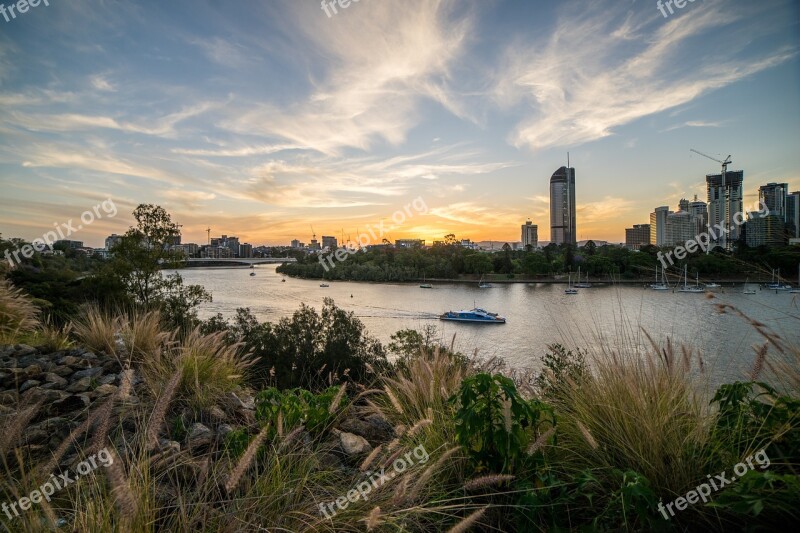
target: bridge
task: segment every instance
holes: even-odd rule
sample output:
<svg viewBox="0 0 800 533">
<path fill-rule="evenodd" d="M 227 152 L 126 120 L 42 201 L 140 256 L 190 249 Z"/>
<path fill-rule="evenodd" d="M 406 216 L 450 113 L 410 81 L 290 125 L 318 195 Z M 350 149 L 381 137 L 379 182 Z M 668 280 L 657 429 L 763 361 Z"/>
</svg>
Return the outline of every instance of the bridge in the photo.
<svg viewBox="0 0 800 533">
<path fill-rule="evenodd" d="M 222 258 L 218 259 L 210 258 L 188 258 L 186 261 L 186 267 L 231 267 L 246 266 L 264 264 L 279 264 L 287 262 L 289 263 L 296 262 L 296 258 Z"/>
</svg>

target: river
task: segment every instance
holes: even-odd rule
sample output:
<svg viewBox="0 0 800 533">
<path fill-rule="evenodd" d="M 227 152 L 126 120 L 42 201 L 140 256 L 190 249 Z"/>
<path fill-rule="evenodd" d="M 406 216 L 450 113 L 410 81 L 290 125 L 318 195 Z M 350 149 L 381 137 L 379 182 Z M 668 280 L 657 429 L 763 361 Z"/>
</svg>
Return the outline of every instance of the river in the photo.
<svg viewBox="0 0 800 533">
<path fill-rule="evenodd" d="M 754 295 L 743 295 L 740 287 L 724 287 L 710 300 L 706 295 L 649 290 L 638 286 L 608 285 L 582 289 L 575 295 L 565 295 L 563 285 L 496 284 L 493 288 L 481 289 L 474 283 L 438 283 L 431 289 L 422 289 L 416 283 L 406 284 L 350 282 L 330 282 L 330 287 L 321 289 L 319 280 L 284 279 L 275 270 L 277 265 L 264 265 L 254 268 L 193 268 L 180 271 L 186 283 L 202 285 L 213 294 L 213 301 L 200 307 L 201 319 L 219 313 L 230 319 L 238 307 L 249 307 L 260 320 L 275 322 L 294 313 L 302 302 L 319 310 L 325 297 L 333 298 L 338 306 L 353 313 L 362 320 L 370 334 L 387 344 L 392 333 L 405 328 L 420 329 L 432 323 L 447 342 L 455 335 L 456 349 L 471 354 L 477 349 L 481 357 L 499 356 L 515 367 L 536 367 L 538 358 L 550 343 L 560 343 L 571 348 L 580 347 L 598 354 L 602 345 L 630 352 L 650 346 L 642 331 L 646 331 L 659 343 L 669 338 L 676 344 L 683 343 L 701 351 L 708 376 L 713 384 L 742 378 L 753 363 L 752 345 L 765 342 L 752 327 L 734 313 L 720 314 L 715 304 L 728 303 L 767 326 L 795 346 L 800 345 L 800 298 L 787 292 L 760 290 Z M 477 306 L 507 317 L 507 323 L 502 325 L 459 324 L 439 321 L 438 315 L 449 310 L 469 309 Z"/>
</svg>

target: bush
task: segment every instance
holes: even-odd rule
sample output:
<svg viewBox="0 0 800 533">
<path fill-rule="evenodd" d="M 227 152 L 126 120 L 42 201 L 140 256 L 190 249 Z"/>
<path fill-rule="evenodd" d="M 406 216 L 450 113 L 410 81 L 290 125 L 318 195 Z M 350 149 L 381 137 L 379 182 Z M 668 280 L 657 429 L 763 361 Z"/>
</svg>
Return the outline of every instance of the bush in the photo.
<svg viewBox="0 0 800 533">
<path fill-rule="evenodd" d="M 549 419 L 549 423 L 554 426 L 555 422 L 552 410 L 545 404 L 537 400 L 526 401 L 518 393 L 512 380 L 500 374 L 492 375 L 480 373 L 463 380 L 458 395 L 453 397 L 453 402 L 458 402 L 458 409 L 455 416 L 456 422 L 456 439 L 469 453 L 479 470 L 486 469 L 495 472 L 513 472 L 518 463 L 527 455 L 528 446 L 535 440 L 540 424 Z"/>
<path fill-rule="evenodd" d="M 335 400 L 341 401 L 342 386 L 333 386 L 316 395 L 307 390 L 299 389 L 293 389 L 282 392 L 273 387 L 261 391 L 256 397 L 256 418 L 263 424 L 271 423 L 270 436 L 289 432 L 301 424 L 312 434 L 320 434 L 328 427 L 335 416 L 338 405 L 332 405 Z"/>
</svg>

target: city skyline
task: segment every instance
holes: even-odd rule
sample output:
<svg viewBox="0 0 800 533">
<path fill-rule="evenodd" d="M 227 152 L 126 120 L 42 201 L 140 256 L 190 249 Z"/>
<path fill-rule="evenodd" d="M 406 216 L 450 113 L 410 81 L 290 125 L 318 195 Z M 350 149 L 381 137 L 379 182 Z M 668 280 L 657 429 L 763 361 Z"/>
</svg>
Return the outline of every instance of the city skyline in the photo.
<svg viewBox="0 0 800 533">
<path fill-rule="evenodd" d="M 35 238 L 55 224 L 76 218 L 99 198 L 113 197 L 121 213 L 113 219 L 97 221 L 73 238 L 98 245 L 110 234 L 124 232 L 132 223 L 131 212 L 139 202 L 163 205 L 183 227 L 184 242 L 204 243 L 208 227 L 255 245 L 310 241 L 312 224 L 318 235 L 345 236 L 387 218 L 413 198 L 422 196 L 431 210 L 388 233 L 388 239 L 440 240 L 448 232 L 470 240 L 520 241 L 520 225 L 530 218 L 539 228 L 538 239 L 550 242 L 549 178 L 569 154 L 579 176 L 576 193 L 577 240 L 625 241 L 625 228 L 645 223 L 656 205 L 676 206 L 680 198 L 705 197 L 705 176 L 719 171 L 719 165 L 688 151 L 691 147 L 720 158 L 732 153 L 733 168 L 745 170 L 744 204 L 754 204 L 760 186 L 774 181 L 800 191 L 800 154 L 793 148 L 800 133 L 800 73 L 796 23 L 799 7 L 787 0 L 696 3 L 666 19 L 648 3 L 599 2 L 587 9 L 583 2 L 548 3 L 504 0 L 491 4 L 438 0 L 402 3 L 360 2 L 330 18 L 314 3 L 245 1 L 234 7 L 183 1 L 143 8 L 134 4 L 79 0 L 32 11 L 6 25 L 0 41 L 0 155 L 0 230 L 4 237 Z M 717 42 L 706 37 L 712 34 L 744 36 Z"/>
</svg>

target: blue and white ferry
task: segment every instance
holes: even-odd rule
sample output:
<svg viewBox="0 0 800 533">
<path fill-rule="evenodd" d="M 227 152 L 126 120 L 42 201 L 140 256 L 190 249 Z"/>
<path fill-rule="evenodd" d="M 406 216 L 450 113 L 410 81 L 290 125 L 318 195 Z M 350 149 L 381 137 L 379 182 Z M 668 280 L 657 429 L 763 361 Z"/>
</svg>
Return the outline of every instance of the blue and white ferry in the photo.
<svg viewBox="0 0 800 533">
<path fill-rule="evenodd" d="M 494 324 L 499 324 L 506 323 L 506 318 L 495 313 L 491 313 L 481 308 L 475 308 L 471 310 L 449 311 L 441 315 L 440 320 L 462 322 Z"/>
</svg>

